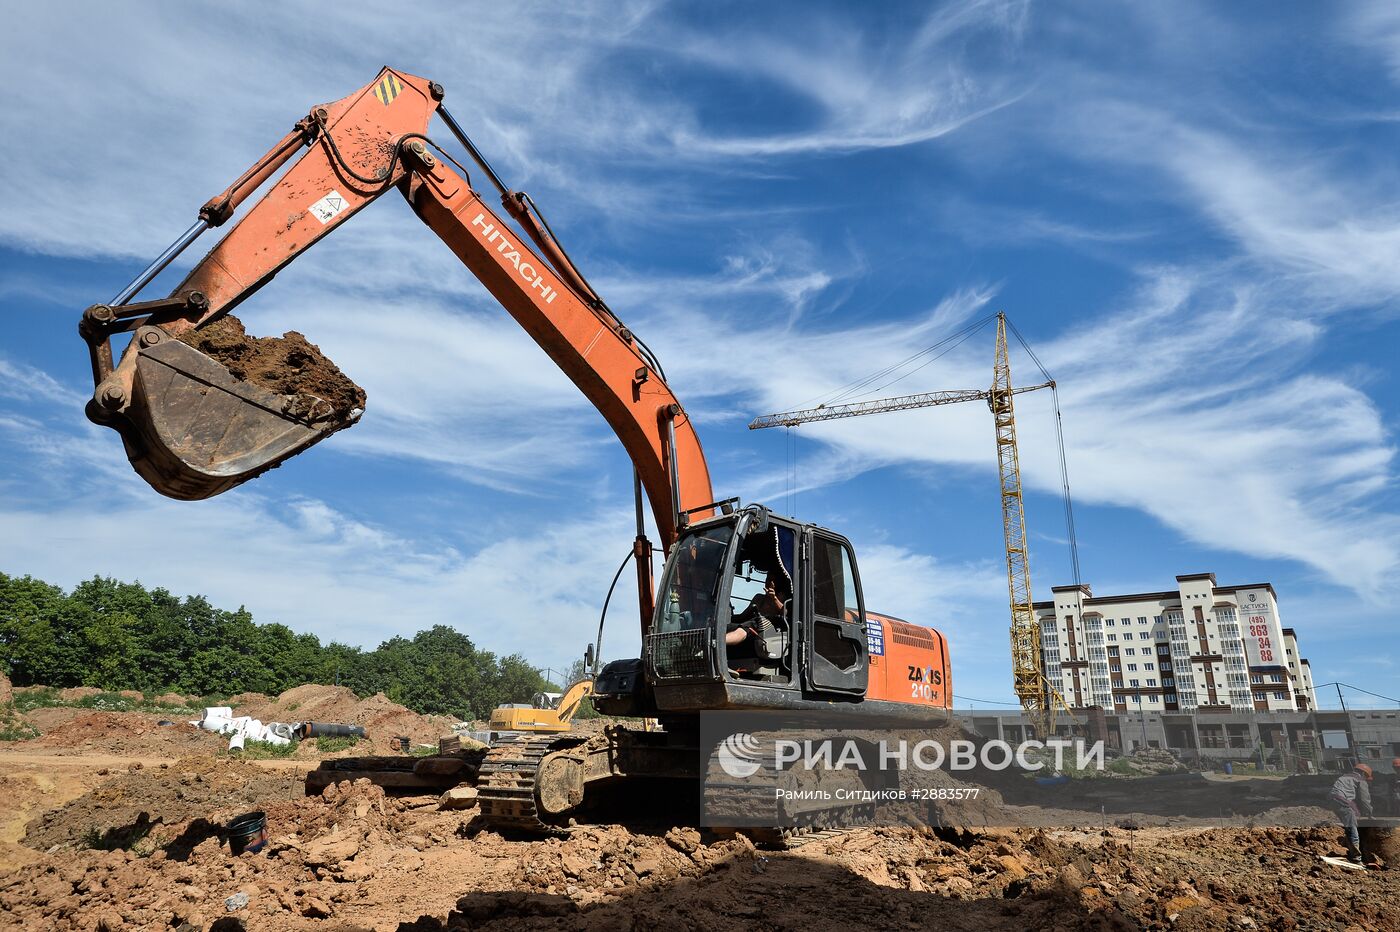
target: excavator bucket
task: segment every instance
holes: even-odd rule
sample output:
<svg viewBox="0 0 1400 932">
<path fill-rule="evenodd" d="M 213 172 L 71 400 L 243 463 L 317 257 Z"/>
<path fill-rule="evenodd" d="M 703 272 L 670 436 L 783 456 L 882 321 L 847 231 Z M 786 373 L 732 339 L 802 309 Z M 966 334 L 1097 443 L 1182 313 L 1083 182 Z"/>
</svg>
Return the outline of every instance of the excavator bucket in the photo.
<svg viewBox="0 0 1400 932">
<path fill-rule="evenodd" d="M 279 394 L 239 378 L 218 361 L 156 327 L 140 327 L 129 351 L 137 354 L 129 397 L 97 396 L 88 408 L 93 420 L 118 429 L 135 470 L 157 491 L 175 499 L 196 500 L 212 497 L 262 473 L 360 419 L 361 407 L 342 413 L 322 398 L 307 393 Z"/>
</svg>

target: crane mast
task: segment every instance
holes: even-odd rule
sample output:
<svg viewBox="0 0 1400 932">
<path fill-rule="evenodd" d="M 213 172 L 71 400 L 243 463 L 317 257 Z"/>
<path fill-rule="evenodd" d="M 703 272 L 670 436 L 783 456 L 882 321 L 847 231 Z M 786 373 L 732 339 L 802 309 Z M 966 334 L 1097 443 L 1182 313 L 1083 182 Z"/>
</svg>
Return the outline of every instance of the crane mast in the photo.
<svg viewBox="0 0 1400 932">
<path fill-rule="evenodd" d="M 1033 610 L 1022 489 L 1013 400 L 1016 394 L 1054 387 L 1054 381 L 1019 388 L 1012 385 L 1004 313 L 998 313 L 996 353 L 991 390 L 957 390 L 898 396 L 885 399 L 791 411 L 757 418 L 749 424 L 750 429 L 797 426 L 814 422 L 979 400 L 988 402 L 995 426 L 1011 620 L 1010 631 L 1014 689 L 1025 714 L 1040 738 L 1053 737 L 1057 712 L 1070 712 L 1066 703 L 1045 675 L 1040 632 Z"/>
<path fill-rule="evenodd" d="M 1014 393 L 1011 381 L 1005 314 L 997 314 L 997 337 L 993 384 L 988 400 L 995 427 L 1011 621 L 1010 634 L 1014 687 L 1023 709 L 1042 738 L 1053 735 L 1057 699 L 1060 706 L 1064 704 L 1045 675 L 1040 630 L 1033 609 L 1018 446 L 1014 412 Z"/>
</svg>

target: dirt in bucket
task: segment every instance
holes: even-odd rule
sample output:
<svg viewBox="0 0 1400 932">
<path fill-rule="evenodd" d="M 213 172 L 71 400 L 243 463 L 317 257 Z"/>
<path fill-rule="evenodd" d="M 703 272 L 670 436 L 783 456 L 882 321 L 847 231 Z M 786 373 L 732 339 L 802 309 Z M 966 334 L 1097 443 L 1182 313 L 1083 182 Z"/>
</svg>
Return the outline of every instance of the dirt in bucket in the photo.
<svg viewBox="0 0 1400 932">
<path fill-rule="evenodd" d="M 299 332 L 289 331 L 281 337 L 255 337 L 248 335 L 241 321 L 230 314 L 203 327 L 181 333 L 179 339 L 225 366 L 236 377 L 278 394 L 315 396 L 330 404 L 335 418 L 345 418 L 353 410 L 365 408 L 366 393 Z"/>
</svg>

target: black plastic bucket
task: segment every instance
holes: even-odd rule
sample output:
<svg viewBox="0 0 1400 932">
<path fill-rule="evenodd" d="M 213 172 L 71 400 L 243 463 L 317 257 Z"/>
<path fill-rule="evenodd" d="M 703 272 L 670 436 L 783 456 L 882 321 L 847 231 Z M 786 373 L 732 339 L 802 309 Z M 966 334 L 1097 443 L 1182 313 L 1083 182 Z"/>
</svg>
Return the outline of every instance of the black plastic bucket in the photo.
<svg viewBox="0 0 1400 932">
<path fill-rule="evenodd" d="M 266 817 L 263 811 L 255 811 L 238 816 L 227 824 L 226 828 L 231 854 L 237 855 L 246 851 L 259 852 L 267 842 Z"/>
</svg>

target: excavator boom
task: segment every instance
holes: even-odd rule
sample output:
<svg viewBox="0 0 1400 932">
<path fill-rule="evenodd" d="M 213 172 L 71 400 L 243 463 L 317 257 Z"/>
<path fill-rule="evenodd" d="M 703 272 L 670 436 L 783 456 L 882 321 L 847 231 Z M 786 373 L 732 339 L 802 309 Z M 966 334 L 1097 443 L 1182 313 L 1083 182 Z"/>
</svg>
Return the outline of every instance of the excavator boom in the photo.
<svg viewBox="0 0 1400 932">
<path fill-rule="evenodd" d="M 664 545 L 669 546 L 689 518 L 709 517 L 713 498 L 705 459 L 696 432 L 649 352 L 596 295 L 543 223 L 528 196 L 506 190 L 442 105 L 443 88 L 422 78 L 386 68 L 369 84 L 343 99 L 316 107 L 259 161 L 201 209 L 199 223 L 112 303 L 88 308 L 79 329 L 91 349 L 95 390 L 88 417 L 120 432 L 136 471 L 162 494 L 184 499 L 204 499 L 241 484 L 356 421 L 362 411 L 306 392 L 281 394 L 250 383 L 190 344 L 190 330 L 210 326 L 273 278 L 278 271 L 392 187 L 400 191 L 423 221 L 441 238 L 597 408 L 626 448 L 647 495 Z M 127 301 L 204 228 L 225 223 L 239 205 L 289 161 L 291 165 L 167 298 L 130 305 Z M 469 184 L 467 173 L 425 135 L 432 115 L 438 113 L 502 192 L 504 209 L 526 231 L 523 238 Z M 134 336 L 114 366 L 111 339 L 126 332 Z"/>
</svg>

